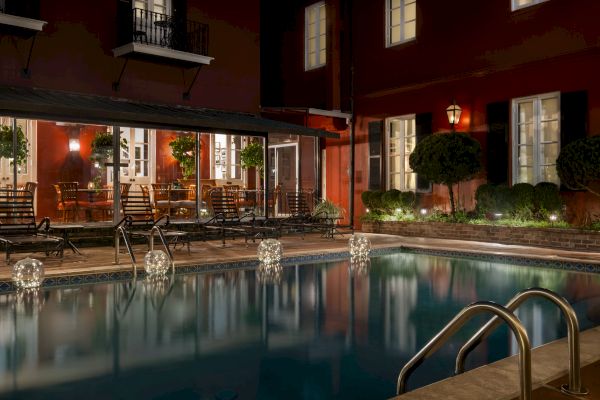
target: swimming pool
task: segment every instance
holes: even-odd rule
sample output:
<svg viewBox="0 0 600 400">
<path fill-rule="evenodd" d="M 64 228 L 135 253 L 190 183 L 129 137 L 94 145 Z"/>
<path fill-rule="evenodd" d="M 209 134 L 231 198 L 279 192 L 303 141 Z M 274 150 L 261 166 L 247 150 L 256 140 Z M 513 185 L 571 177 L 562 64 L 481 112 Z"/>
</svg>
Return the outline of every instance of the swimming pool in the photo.
<svg viewBox="0 0 600 400">
<path fill-rule="evenodd" d="M 395 394 L 395 382 L 400 368 L 465 305 L 478 300 L 491 300 L 504 303 L 518 291 L 531 286 L 543 286 L 564 295 L 575 307 L 582 330 L 600 324 L 600 275 L 552 269 L 520 267 L 503 263 L 407 253 L 397 253 L 373 258 L 368 274 L 350 274 L 346 260 L 284 267 L 280 282 L 260 281 L 253 270 L 177 275 L 174 280 L 103 283 L 43 289 L 36 294 L 24 296 L 13 293 L 0 294 L 0 398 L 27 399 L 231 399 L 334 398 L 367 399 L 389 398 Z M 524 304 L 518 314 L 535 346 L 567 335 L 559 311 L 546 301 L 534 299 Z M 425 361 L 408 382 L 409 390 L 451 375 L 457 349 L 481 323 L 481 317 L 462 330 L 432 358 Z M 469 368 L 508 356 L 517 350 L 507 329 L 500 328 L 467 359 Z"/>
</svg>

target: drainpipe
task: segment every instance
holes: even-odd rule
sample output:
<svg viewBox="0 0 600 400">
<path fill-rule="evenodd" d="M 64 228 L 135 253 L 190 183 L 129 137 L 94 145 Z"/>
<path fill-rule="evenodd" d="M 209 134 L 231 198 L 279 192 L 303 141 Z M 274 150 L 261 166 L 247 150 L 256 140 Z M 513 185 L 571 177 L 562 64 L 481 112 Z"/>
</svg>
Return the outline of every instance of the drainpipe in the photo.
<svg viewBox="0 0 600 400">
<path fill-rule="evenodd" d="M 13 149 L 13 190 L 17 190 L 17 182 L 18 178 L 17 173 L 18 173 L 17 162 L 17 147 L 18 143 L 17 126 L 17 121 L 16 117 L 14 117 L 12 122 L 12 139 L 13 145 L 12 143 Z"/>
<path fill-rule="evenodd" d="M 201 155 L 200 152 L 201 146 L 200 148 L 201 132 L 195 132 L 195 155 L 196 153 L 195 164 L 196 174 L 195 185 L 196 221 L 198 222 L 200 218 L 200 213 L 202 197 L 201 192 L 200 182 L 201 172 L 201 164 L 200 159 Z"/>
<path fill-rule="evenodd" d="M 121 195 L 120 190 L 120 158 L 121 154 L 120 143 L 120 126 L 115 125 L 113 128 L 113 224 L 115 225 L 119 223 L 120 213 L 120 199 Z"/>
<path fill-rule="evenodd" d="M 349 219 L 350 225 L 354 227 L 354 207 L 355 169 L 355 126 L 354 93 L 354 72 L 352 30 L 352 26 L 353 22 L 352 18 L 353 12 L 353 5 L 351 0 L 349 0 L 346 7 L 349 7 L 348 18 L 348 23 L 349 29 L 347 29 L 349 46 L 350 58 L 350 107 L 351 118 L 349 144 L 350 145 L 349 176 Z"/>
</svg>

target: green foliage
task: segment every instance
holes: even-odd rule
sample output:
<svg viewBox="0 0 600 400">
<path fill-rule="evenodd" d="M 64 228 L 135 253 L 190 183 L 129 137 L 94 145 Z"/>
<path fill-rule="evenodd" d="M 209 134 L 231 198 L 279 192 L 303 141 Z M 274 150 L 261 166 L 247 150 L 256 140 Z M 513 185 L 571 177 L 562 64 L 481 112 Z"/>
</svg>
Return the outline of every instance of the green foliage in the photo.
<svg viewBox="0 0 600 400">
<path fill-rule="evenodd" d="M 496 187 L 495 194 L 495 202 L 496 212 L 502 213 L 504 215 L 511 215 L 514 209 L 512 191 L 511 193 L 511 188 L 505 185 L 500 185 Z"/>
<path fill-rule="evenodd" d="M 322 201 L 316 204 L 312 212 L 312 215 L 318 217 L 328 217 L 332 218 L 343 217 L 345 213 L 345 209 L 338 205 L 327 199 L 323 199 Z"/>
<path fill-rule="evenodd" d="M 558 186 L 556 184 L 548 182 L 541 182 L 534 186 L 534 200 L 537 212 L 540 218 L 545 219 L 552 213 L 560 213 L 563 205 L 563 201 L 560 195 Z"/>
<path fill-rule="evenodd" d="M 416 196 L 415 192 L 409 191 L 405 191 L 407 192 L 401 192 L 400 197 L 400 206 L 403 210 L 408 211 L 414 209 L 416 202 Z"/>
<path fill-rule="evenodd" d="M 452 187 L 456 183 L 470 179 L 481 170 L 481 147 L 477 141 L 465 133 L 451 133 L 447 134 L 436 134 L 428 136 L 417 144 L 409 159 L 411 169 L 424 178 L 436 184 L 443 184 L 448 187 L 452 213 L 456 212 Z"/>
<path fill-rule="evenodd" d="M 170 142 L 169 145 L 171 148 L 173 157 L 178 161 L 182 171 L 183 178 L 187 179 L 195 173 L 196 149 L 196 140 L 195 136 L 182 135 L 178 135 L 177 138 Z"/>
<path fill-rule="evenodd" d="M 574 141 L 563 148 L 561 150 L 557 160 L 557 171 L 561 181 L 564 185 L 571 189 L 578 190 L 587 190 L 596 195 L 600 196 L 600 194 L 590 188 L 592 182 L 600 180 L 600 136 L 591 136 Z"/>
<path fill-rule="evenodd" d="M 248 144 L 245 148 L 241 150 L 240 154 L 241 164 L 242 168 L 256 167 L 259 171 L 260 175 L 262 176 L 264 172 L 264 152 L 263 145 L 260 143 L 255 141 Z"/>
<path fill-rule="evenodd" d="M 401 207 L 401 201 L 400 197 L 402 192 L 396 189 L 392 189 L 382 193 L 381 200 L 383 204 L 383 207 L 386 211 L 391 212 Z"/>
<path fill-rule="evenodd" d="M 514 217 L 518 219 L 531 219 L 534 214 L 534 186 L 528 183 L 519 183 L 512 186 L 511 191 Z"/>
<path fill-rule="evenodd" d="M 13 158 L 13 132 L 12 127 L 2 125 L 0 128 L 0 157 L 7 158 Z M 20 126 L 17 126 L 17 137 L 16 160 L 17 164 L 21 165 L 26 163 L 29 152 L 28 147 L 28 142 L 25 134 Z"/>
<path fill-rule="evenodd" d="M 366 209 L 367 208 L 371 208 L 371 204 L 370 201 L 372 193 L 372 191 L 368 191 L 368 190 L 361 193 L 361 198 L 362 202 Z"/>
<path fill-rule="evenodd" d="M 496 209 L 495 194 L 496 187 L 492 184 L 487 183 L 481 185 L 477 188 L 475 196 L 476 202 L 476 209 L 479 215 L 482 216 L 493 213 Z"/>
<path fill-rule="evenodd" d="M 113 137 L 112 133 L 108 132 L 96 132 L 94 138 L 91 143 L 91 153 L 90 160 L 94 162 L 103 162 L 107 159 L 113 155 Z M 128 150 L 128 141 L 124 138 L 120 138 L 120 148 L 126 151 Z"/>
</svg>

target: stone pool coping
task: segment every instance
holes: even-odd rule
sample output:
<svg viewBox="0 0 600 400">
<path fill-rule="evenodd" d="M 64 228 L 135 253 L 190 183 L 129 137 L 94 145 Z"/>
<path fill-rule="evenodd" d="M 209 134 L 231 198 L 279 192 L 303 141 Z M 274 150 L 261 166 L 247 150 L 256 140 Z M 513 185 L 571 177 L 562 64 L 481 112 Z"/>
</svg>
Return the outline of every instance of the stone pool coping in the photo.
<svg viewBox="0 0 600 400">
<path fill-rule="evenodd" d="M 420 400 L 424 399 L 433 400 L 505 400 L 518 398 L 520 393 L 518 366 L 518 356 L 515 355 L 444 380 L 436 382 L 393 398 L 401 400 Z M 532 350 L 532 381 L 534 390 L 564 376 L 568 373 L 568 353 L 567 338 L 563 338 L 538 347 Z M 581 367 L 586 366 L 600 360 L 600 327 L 595 327 L 580 333 L 580 343 Z M 593 392 L 588 395 L 580 397 L 588 400 L 597 399 L 599 394 Z M 582 381 L 583 386 L 586 387 L 586 381 Z"/>
<path fill-rule="evenodd" d="M 405 237 L 393 235 L 394 242 L 380 244 L 374 243 L 371 255 L 376 257 L 401 251 L 405 252 L 450 257 L 459 257 L 473 260 L 502 262 L 524 266 L 559 269 L 579 272 L 600 273 L 600 253 L 567 251 L 563 250 L 533 248 L 525 246 L 495 244 L 458 240 Z M 129 280 L 133 278 L 133 265 L 124 263 L 117 265 L 101 265 L 93 267 L 86 266 L 64 270 L 48 270 L 42 287 L 89 284 L 101 282 Z M 232 261 L 196 263 L 185 261 L 175 262 L 176 274 L 201 273 L 254 268 L 259 264 L 255 255 L 236 256 Z M 322 261 L 336 261 L 350 258 L 348 251 L 338 248 L 323 250 L 317 253 L 309 249 L 284 258 L 281 263 L 285 266 Z M 0 292 L 10 292 L 16 289 L 9 278 L 0 279 Z M 138 276 L 143 278 L 145 274 L 142 266 L 138 265 Z M 381 235 L 389 239 L 391 235 Z"/>
</svg>

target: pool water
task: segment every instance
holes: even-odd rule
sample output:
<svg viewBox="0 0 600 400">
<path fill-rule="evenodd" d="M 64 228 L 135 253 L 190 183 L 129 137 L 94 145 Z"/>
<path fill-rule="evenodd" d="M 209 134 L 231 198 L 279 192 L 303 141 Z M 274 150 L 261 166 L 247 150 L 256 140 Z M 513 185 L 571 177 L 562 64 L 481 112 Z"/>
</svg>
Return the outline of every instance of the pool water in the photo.
<svg viewBox="0 0 600 400">
<path fill-rule="evenodd" d="M 107 283 L 44 289 L 36 293 L 0 294 L 0 398 L 29 399 L 385 399 L 394 395 L 397 375 L 402 366 L 465 305 L 482 299 L 504 303 L 521 289 L 538 285 L 558 292 L 574 305 L 582 330 L 600 324 L 600 275 L 408 253 L 399 253 L 373 258 L 369 270 L 351 274 L 346 261 L 284 267 L 280 278 L 258 279 L 254 270 L 181 275 L 163 280 Z M 525 325 L 534 347 L 567 335 L 560 312 L 546 300 L 533 299 L 523 305 L 517 315 Z M 424 362 L 408 381 L 409 390 L 452 375 L 457 349 L 485 320 L 478 316 L 432 357 Z M 468 358 L 469 369 L 514 354 L 517 347 L 507 328 L 501 327 Z"/>
</svg>

